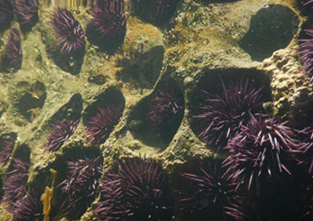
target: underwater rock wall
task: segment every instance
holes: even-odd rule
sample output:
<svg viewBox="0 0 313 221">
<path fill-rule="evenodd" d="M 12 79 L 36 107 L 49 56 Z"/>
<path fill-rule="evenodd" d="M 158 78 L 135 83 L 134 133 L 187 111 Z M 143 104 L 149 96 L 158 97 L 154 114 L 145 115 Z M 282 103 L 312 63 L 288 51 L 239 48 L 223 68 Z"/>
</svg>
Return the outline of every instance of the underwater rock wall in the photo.
<svg viewBox="0 0 313 221">
<path fill-rule="evenodd" d="M 309 20 L 311 11 L 295 0 L 227 0 L 223 1 L 205 0 L 165 0 L 161 1 L 125 0 L 59 1 L 59 8 L 53 3 L 30 0 L 1 0 L 0 5 L 0 144 L 1 199 L 0 220 L 40 220 L 48 218 L 74 220 L 110 220 L 114 219 L 139 220 L 187 220 L 213 217 L 217 219 L 249 218 L 253 217 L 245 206 L 256 207 L 257 217 L 262 217 L 262 202 L 271 199 L 258 197 L 269 186 L 275 188 L 291 177 L 288 173 L 297 173 L 293 166 L 299 161 L 306 166 L 311 160 L 296 156 L 302 152 L 309 152 L 312 137 L 307 139 L 310 130 L 303 129 L 312 123 L 313 98 L 312 83 L 301 67 L 297 47 Z M 234 151 L 244 147 L 236 146 L 236 142 L 245 145 L 255 145 L 263 151 L 275 155 L 275 161 L 270 161 L 264 154 L 258 169 L 250 165 L 233 165 L 231 161 L 248 161 L 248 157 L 239 158 Z M 249 197 L 243 207 L 239 207 L 242 197 L 239 193 L 248 193 Z M 275 181 L 269 184 L 261 179 L 269 179 L 271 170 Z M 264 133 L 264 140 L 259 142 L 257 134 L 258 129 Z M 234 175 L 238 167 L 249 175 Z M 305 205 L 313 205 L 308 192 Z M 306 214 L 305 207 L 301 215 L 313 216 L 312 212 Z M 253 199 L 259 199 L 260 205 L 253 204 Z M 311 179 L 304 175 L 304 179 L 310 183 Z M 248 137 L 245 144 L 242 137 Z M 225 210 L 224 206 L 234 209 Z M 306 190 L 313 191 L 311 186 Z"/>
</svg>

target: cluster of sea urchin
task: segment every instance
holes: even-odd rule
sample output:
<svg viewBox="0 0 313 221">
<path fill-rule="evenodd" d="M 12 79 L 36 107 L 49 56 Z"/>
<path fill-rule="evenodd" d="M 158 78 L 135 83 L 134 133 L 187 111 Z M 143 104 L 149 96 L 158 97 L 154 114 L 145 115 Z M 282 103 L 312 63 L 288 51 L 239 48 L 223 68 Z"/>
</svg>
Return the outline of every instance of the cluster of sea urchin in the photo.
<svg viewBox="0 0 313 221">
<path fill-rule="evenodd" d="M 51 152 L 59 150 L 60 148 L 64 143 L 75 131 L 80 121 L 80 119 L 76 120 L 72 119 L 65 119 L 64 121 L 60 121 L 56 124 L 54 124 L 52 125 L 52 129 L 50 133 L 50 135 L 47 142 L 44 146 L 46 147 L 45 150 L 46 151 Z"/>
<path fill-rule="evenodd" d="M 113 130 L 115 125 L 120 121 L 123 111 L 124 107 L 124 103 L 121 103 L 117 104 L 112 104 L 108 105 L 105 107 L 98 107 L 98 111 L 94 116 L 90 117 L 90 118 L 87 123 L 88 129 L 87 133 L 89 137 L 89 139 L 92 139 L 94 143 L 100 143 L 105 141 Z"/>
<path fill-rule="evenodd" d="M 127 158 L 120 162 L 118 174 L 107 173 L 101 182 L 100 189 L 100 199 L 94 211 L 100 220 L 165 220 L 171 220 L 173 209 L 173 202 L 167 178 L 162 169 L 156 162 L 155 160 L 149 160 L 136 157 L 137 158 Z"/>
<path fill-rule="evenodd" d="M 92 3 L 94 8 L 92 14 L 93 17 L 90 24 L 92 29 L 93 34 L 92 34 L 90 39 L 93 39 L 94 43 L 101 47 L 102 49 L 109 50 L 114 50 L 120 46 L 124 41 L 126 33 L 126 20 L 124 6 L 125 5 L 124 0 L 96 0 Z M 98 36 L 97 38 L 93 38 L 92 35 Z"/>
<path fill-rule="evenodd" d="M 81 156 L 71 159 L 66 162 L 67 166 L 66 170 L 65 179 L 56 187 L 60 192 L 60 198 L 62 203 L 60 207 L 60 210 L 63 215 L 64 216 L 70 219 L 76 220 L 85 212 L 88 207 L 95 199 L 98 186 L 102 173 L 102 166 L 103 160 L 101 156 L 96 156 L 96 154 L 89 154 L 91 155 L 82 154 Z"/>
<path fill-rule="evenodd" d="M 12 28 L 8 37 L 6 48 L 6 51 L 3 58 L 4 69 L 9 72 L 16 71 L 21 68 L 22 62 L 22 53 L 21 40 L 19 32 L 17 29 L 13 28 L 13 30 Z"/>
<path fill-rule="evenodd" d="M 23 29 L 27 29 L 28 30 L 35 25 L 38 21 L 38 6 L 39 8 L 38 0 L 20 0 L 16 3 L 16 7 L 17 17 L 18 21 Z"/>
<path fill-rule="evenodd" d="M 240 131 L 241 125 L 245 125 L 249 122 L 251 114 L 262 113 L 264 108 L 262 107 L 263 101 L 262 88 L 256 88 L 248 78 L 244 79 L 243 77 L 237 78 L 236 83 L 231 79 L 227 80 L 227 87 L 220 75 L 220 79 L 222 90 L 222 94 L 217 93 L 213 94 L 205 90 L 201 91 L 203 98 L 203 103 L 199 106 L 200 113 L 192 117 L 199 123 L 200 132 L 201 131 L 199 135 L 202 140 L 210 144 L 216 144 L 219 148 L 225 146 L 230 138 Z"/>
<path fill-rule="evenodd" d="M 235 190 L 236 185 L 230 177 L 223 176 L 225 171 L 220 160 L 209 159 L 200 162 L 199 172 L 191 173 L 182 173 L 181 175 L 184 179 L 184 186 L 177 191 L 181 193 L 180 205 L 179 206 L 180 210 L 193 220 L 206 220 L 210 219 L 215 220 L 227 220 L 227 216 L 225 207 L 229 206 L 233 199 L 237 194 Z"/>
<path fill-rule="evenodd" d="M 259 114 L 255 116 L 251 116 L 251 121 L 245 126 L 241 126 L 241 130 L 234 138 L 233 137 L 225 148 L 231 153 L 226 160 L 225 165 L 228 169 L 227 173 L 231 175 L 237 182 L 238 186 L 243 183 L 247 184 L 247 189 L 250 189 L 251 185 L 254 183 L 258 191 L 260 184 L 263 180 L 270 180 L 272 176 L 277 176 L 284 171 L 290 175 L 289 164 L 295 161 L 299 146 L 295 131 L 285 125 L 287 123 L 278 123 L 275 118 L 269 118 L 267 115 Z"/>
<path fill-rule="evenodd" d="M 57 37 L 58 43 L 61 47 L 61 52 L 71 55 L 84 50 L 85 48 L 85 41 L 84 39 L 85 35 L 83 30 L 80 24 L 74 17 L 71 12 L 66 9 L 63 9 L 57 8 L 54 13 L 53 19 L 52 19 L 51 23 L 56 33 Z"/>
</svg>

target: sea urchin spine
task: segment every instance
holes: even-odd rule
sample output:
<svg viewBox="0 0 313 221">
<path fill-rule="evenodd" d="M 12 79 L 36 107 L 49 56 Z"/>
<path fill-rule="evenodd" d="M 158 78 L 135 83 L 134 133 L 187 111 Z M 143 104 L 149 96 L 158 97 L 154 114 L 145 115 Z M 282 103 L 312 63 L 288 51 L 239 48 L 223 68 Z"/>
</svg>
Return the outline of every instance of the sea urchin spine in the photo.
<svg viewBox="0 0 313 221">
<path fill-rule="evenodd" d="M 89 155 L 83 154 L 78 157 L 72 158 L 66 162 L 67 166 L 66 175 L 65 179 L 56 187 L 61 193 L 61 197 L 62 203 L 60 207 L 60 210 L 65 217 L 76 220 L 83 214 L 90 204 L 96 197 L 96 191 L 98 187 L 99 180 L 102 174 L 102 165 L 103 161 L 102 157 L 95 154 Z"/>
<path fill-rule="evenodd" d="M 94 144 L 95 143 L 99 143 L 104 142 L 113 130 L 115 125 L 120 121 L 123 111 L 124 107 L 124 103 L 119 103 L 121 104 L 114 104 L 108 105 L 105 107 L 98 107 L 98 112 L 93 116 L 90 119 L 87 123 L 88 127 L 88 132 L 87 132 L 90 139 L 93 139 Z"/>
<path fill-rule="evenodd" d="M 65 119 L 64 121 L 60 121 L 56 124 L 52 125 L 52 129 L 49 136 L 48 141 L 45 145 L 46 149 L 44 150 L 50 152 L 59 150 L 60 148 L 64 143 L 75 131 L 80 121 L 80 119 L 76 120 L 72 119 Z"/>
<path fill-rule="evenodd" d="M 161 167 L 153 160 L 149 160 L 138 158 L 128 158 L 121 162 L 120 163 L 120 170 L 118 174 L 113 174 L 109 173 L 104 176 L 100 186 L 100 201 L 96 205 L 95 212 L 100 220 L 165 220 L 171 220 L 173 209 L 173 202 L 166 175 L 163 172 Z"/>
<path fill-rule="evenodd" d="M 125 15 L 124 6 L 125 5 L 124 0 L 96 0 L 94 3 L 93 18 L 91 22 L 91 25 L 99 39 L 95 42 L 106 49 L 115 49 L 120 46 L 123 42 L 126 34 L 126 19 Z"/>
<path fill-rule="evenodd" d="M 230 153 L 229 157 L 225 160 L 225 166 L 228 167 L 228 173 L 237 181 L 238 185 L 246 181 L 248 190 L 252 184 L 256 184 L 257 189 L 260 186 L 261 180 L 268 180 L 284 171 L 291 175 L 289 168 L 289 164 L 296 161 L 296 157 L 295 153 L 299 153 L 299 145 L 294 131 L 283 123 L 278 123 L 275 118 L 270 118 L 266 115 L 261 115 L 253 116 L 247 126 L 242 126 L 241 132 L 232 139 L 230 141 L 226 148 Z"/>
<path fill-rule="evenodd" d="M 36 24 L 38 20 L 38 0 L 19 0 L 16 4 L 16 9 L 18 20 L 22 27 L 29 28 L 30 28 Z"/>
<path fill-rule="evenodd" d="M 58 43 L 61 47 L 61 52 L 67 54 L 71 54 L 76 53 L 85 49 L 85 42 L 84 37 L 85 35 L 83 30 L 80 24 L 74 17 L 71 12 L 66 9 L 62 9 L 58 8 L 55 11 L 54 16 L 51 22 L 52 25 L 56 33 L 57 37 Z"/>
<path fill-rule="evenodd" d="M 5 67 L 5 71 L 9 71 L 9 72 L 13 71 L 17 71 L 21 67 L 22 63 L 22 53 L 21 40 L 20 35 L 18 30 L 13 28 L 10 32 L 7 43 L 6 47 L 6 51 L 4 56 L 3 61 Z"/>
<path fill-rule="evenodd" d="M 215 144 L 220 148 L 225 146 L 230 138 L 240 130 L 240 126 L 248 123 L 250 118 L 250 114 L 261 113 L 264 111 L 262 106 L 263 100 L 262 88 L 256 88 L 248 78 L 242 78 L 244 77 L 237 78 L 236 83 L 231 79 L 229 79 L 226 86 L 221 76 L 220 78 L 222 93 L 220 94 L 212 94 L 208 91 L 204 90 L 201 91 L 204 101 L 199 107 L 200 113 L 194 116 L 193 117 L 199 125 L 200 130 L 199 137 L 204 141 L 210 144 Z"/>
</svg>

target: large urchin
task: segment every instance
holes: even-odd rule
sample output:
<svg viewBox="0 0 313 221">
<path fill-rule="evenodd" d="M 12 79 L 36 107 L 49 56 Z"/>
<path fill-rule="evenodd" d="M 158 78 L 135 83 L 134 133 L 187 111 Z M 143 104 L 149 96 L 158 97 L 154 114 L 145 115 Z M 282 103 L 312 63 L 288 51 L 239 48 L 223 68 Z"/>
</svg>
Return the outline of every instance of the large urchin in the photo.
<svg viewBox="0 0 313 221">
<path fill-rule="evenodd" d="M 84 50 L 85 48 L 84 32 L 80 24 L 74 17 L 71 12 L 66 9 L 63 9 L 57 8 L 54 13 L 53 18 L 51 21 L 51 23 L 54 29 L 57 36 L 58 44 L 59 44 L 61 48 L 61 52 L 67 54 L 71 54 L 79 52 Z"/>
<path fill-rule="evenodd" d="M 260 113 L 264 112 L 262 107 L 263 101 L 262 87 L 258 88 L 247 78 L 241 77 L 237 78 L 235 82 L 231 79 L 227 80 L 226 84 L 220 75 L 220 80 L 222 89 L 222 93 L 214 93 L 204 90 L 201 91 L 203 102 L 198 107 L 199 113 L 193 116 L 198 125 L 200 131 L 199 136 L 203 141 L 209 144 L 214 144 L 220 148 L 225 146 L 230 138 L 240 130 L 240 126 L 247 124 L 250 119 L 250 114 Z"/>
<path fill-rule="evenodd" d="M 259 194 L 248 194 L 237 199 L 228 209 L 228 214 L 232 216 L 236 220 L 313 220 L 313 178 L 301 167 L 293 166 L 293 175 L 281 174 L 263 182 L 259 189 Z"/>
<path fill-rule="evenodd" d="M 15 203 L 13 203 L 13 209 L 8 210 L 13 214 L 13 221 L 39 221 L 43 220 L 44 217 L 43 212 L 43 206 L 41 200 L 40 202 L 40 197 L 37 192 L 33 189 L 29 192 L 26 192 L 26 195 Z"/>
<path fill-rule="evenodd" d="M 100 186 L 100 199 L 96 206 L 94 211 L 98 217 L 99 220 L 150 220 L 171 220 L 173 211 L 173 202 L 167 178 L 162 169 L 154 160 L 142 159 L 137 157 L 135 158 L 127 158 L 120 162 L 118 174 L 109 173 L 104 176 Z"/>
<path fill-rule="evenodd" d="M 204 220 L 208 219 L 217 220 L 227 220 L 227 215 L 225 209 L 225 207 L 230 205 L 230 203 L 237 194 L 235 190 L 236 189 L 236 185 L 231 178 L 223 175 L 225 171 L 222 164 L 221 160 L 208 159 L 200 161 L 199 171 L 192 173 L 182 173 L 183 181 L 184 184 L 175 192 L 180 192 L 179 210 L 187 214 L 192 214 L 193 220 Z"/>
<path fill-rule="evenodd" d="M 276 176 L 284 171 L 288 174 L 292 174 L 289 169 L 289 164 L 297 159 L 296 155 L 299 151 L 299 143 L 296 137 L 295 131 L 289 127 L 285 125 L 288 122 L 279 123 L 275 118 L 271 118 L 266 115 L 259 114 L 256 117 L 252 116 L 250 121 L 246 126 L 241 126 L 241 132 L 236 135 L 225 148 L 231 153 L 225 161 L 225 165 L 228 169 L 227 173 L 231 175 L 236 180 L 238 184 L 246 183 L 249 190 L 252 184 L 258 189 L 262 180 L 270 180 L 272 176 Z"/>
<path fill-rule="evenodd" d="M 100 177 L 101 177 L 102 173 L 102 166 L 103 160 L 101 156 L 96 156 L 95 154 L 89 155 L 81 154 L 80 156 L 74 157 L 66 162 L 66 170 L 65 179 L 61 183 L 57 185 L 56 189 L 60 192 L 60 198 L 62 202 L 60 208 L 60 210 L 64 217 L 71 219 L 78 219 L 83 214 L 94 199 L 95 199 Z"/>
</svg>

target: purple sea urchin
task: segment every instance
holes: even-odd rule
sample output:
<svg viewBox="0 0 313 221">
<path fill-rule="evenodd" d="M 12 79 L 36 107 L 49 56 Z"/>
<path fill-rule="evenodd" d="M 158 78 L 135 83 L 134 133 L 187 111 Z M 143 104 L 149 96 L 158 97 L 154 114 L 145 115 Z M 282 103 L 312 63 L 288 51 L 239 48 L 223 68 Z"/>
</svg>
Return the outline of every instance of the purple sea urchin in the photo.
<svg viewBox="0 0 313 221">
<path fill-rule="evenodd" d="M 200 169 L 198 173 L 182 173 L 181 175 L 184 179 L 184 186 L 180 187 L 180 189 L 176 191 L 181 193 L 180 206 L 180 211 L 186 214 L 186 216 L 190 215 L 189 219 L 196 220 L 227 220 L 227 215 L 224 207 L 229 206 L 231 201 L 237 194 L 235 190 L 236 184 L 228 177 L 223 176 L 225 170 L 222 166 L 221 162 L 213 159 L 208 159 L 208 160 L 200 162 Z"/>
<path fill-rule="evenodd" d="M 95 143 L 99 143 L 104 142 L 113 130 L 115 125 L 120 121 L 123 111 L 124 107 L 124 103 L 119 103 L 121 104 L 112 104 L 108 105 L 105 107 L 98 107 L 98 112 L 89 119 L 87 123 L 88 127 L 88 132 L 87 132 L 90 139 L 93 139 L 94 144 Z"/>
<path fill-rule="evenodd" d="M 263 103 L 262 96 L 262 88 L 256 88 L 248 78 L 244 79 L 243 77 L 237 78 L 235 83 L 232 79 L 228 80 L 226 86 L 221 76 L 220 78 L 222 93 L 220 94 L 213 94 L 208 91 L 202 90 L 203 102 L 199 105 L 200 113 L 194 116 L 193 117 L 199 125 L 200 131 L 199 137 L 204 141 L 210 144 L 214 144 L 220 147 L 224 147 L 232 136 L 240 130 L 240 126 L 246 124 L 250 118 L 250 114 L 260 113 L 263 112 L 262 103 Z"/>
<path fill-rule="evenodd" d="M 71 12 L 66 9 L 63 9 L 57 8 L 54 13 L 53 19 L 52 19 L 51 23 L 56 33 L 57 37 L 58 43 L 61 47 L 61 52 L 67 54 L 71 54 L 76 53 L 79 51 L 83 51 L 85 48 L 84 32 L 80 24 L 74 17 Z"/>
<path fill-rule="evenodd" d="M 90 38 L 93 42 L 102 48 L 106 50 L 114 50 L 120 46 L 123 42 L 126 34 L 126 19 L 125 15 L 124 6 L 125 5 L 124 0 L 95 0 L 93 5 L 94 5 L 93 13 L 92 15 L 93 17 L 90 24 L 93 33 Z M 97 37 L 97 39 L 91 37 L 95 34 Z"/>
<path fill-rule="evenodd" d="M 29 29 L 35 25 L 38 21 L 38 0 L 19 0 L 16 4 L 16 9 L 18 21 L 20 24 L 22 28 L 26 28 Z"/>
<path fill-rule="evenodd" d="M 22 51 L 20 34 L 19 34 L 18 30 L 13 28 L 14 29 L 11 29 L 7 42 L 5 55 L 4 55 L 3 59 L 3 63 L 5 67 L 5 71 L 9 71 L 9 72 L 13 71 L 17 71 L 21 67 L 22 63 Z"/>
<path fill-rule="evenodd" d="M 299 132 L 304 135 L 305 138 L 304 139 L 300 148 L 301 152 L 302 150 L 302 155 L 300 163 L 308 166 L 308 169 L 309 173 L 313 172 L 312 170 L 313 168 L 313 124 L 310 125 L 303 130 Z"/>
<path fill-rule="evenodd" d="M 76 220 L 83 214 L 91 203 L 96 197 L 96 191 L 98 187 L 99 180 L 102 174 L 102 166 L 103 160 L 101 156 L 83 154 L 83 155 L 73 158 L 65 163 L 67 164 L 65 179 L 56 187 L 60 191 L 61 195 L 61 199 L 62 203 L 60 207 L 60 210 L 65 217 Z"/>
<path fill-rule="evenodd" d="M 292 176 L 285 174 L 280 174 L 272 178 L 270 182 L 264 181 L 260 187 L 259 194 L 250 194 L 240 198 L 229 208 L 228 214 L 237 220 L 309 220 L 313 220 L 313 179 L 309 174 L 303 171 L 301 167 L 293 171 Z"/>
<path fill-rule="evenodd" d="M 22 199 L 25 195 L 27 191 L 27 187 L 28 171 L 30 163 L 26 160 L 18 158 L 13 158 L 12 166 L 12 170 L 6 174 L 8 175 L 8 176 L 4 183 L 4 191 L 5 189 L 4 201 L 6 205 L 10 205 L 13 209 L 14 207 L 14 203 L 18 202 L 17 201 Z"/>
<path fill-rule="evenodd" d="M 290 172 L 288 164 L 296 159 L 294 153 L 298 151 L 299 146 L 294 131 L 283 123 L 278 123 L 275 118 L 270 118 L 266 115 L 259 114 L 256 117 L 252 116 L 250 121 L 246 126 L 241 126 L 241 132 L 236 135 L 233 139 L 231 139 L 226 148 L 230 153 L 229 157 L 225 160 L 228 162 L 224 165 L 228 167 L 228 171 L 239 184 L 246 180 L 249 189 L 252 184 L 256 184 L 257 189 L 260 185 L 260 180 L 264 179 L 268 181 L 271 177 L 284 171 L 290 174 Z"/>
<path fill-rule="evenodd" d="M 175 127 L 177 131 L 175 124 L 180 121 L 183 115 L 184 107 L 184 103 L 183 96 L 180 92 L 178 88 L 171 84 L 164 84 L 157 87 L 155 92 L 150 100 L 149 111 L 147 118 L 149 122 L 151 129 L 163 135 L 168 134 L 170 128 Z"/>
<path fill-rule="evenodd" d="M 173 202 L 166 175 L 163 172 L 161 167 L 153 160 L 148 160 L 139 158 L 128 158 L 120 162 L 119 174 L 112 174 L 110 173 L 105 175 L 100 186 L 100 201 L 96 203 L 96 207 L 94 211 L 97 215 L 99 220 L 114 220 L 118 219 L 123 220 L 171 220 L 173 209 Z"/>
<path fill-rule="evenodd" d="M 2 165 L 6 164 L 10 156 L 12 151 L 15 144 L 15 140 L 14 139 L 10 139 L 6 140 L 2 139 L 0 141 L 0 150 L 1 148 L 0 155 L 0 165 Z"/>
<path fill-rule="evenodd" d="M 43 210 L 43 206 L 37 193 L 34 190 L 30 192 L 26 192 L 26 196 L 14 203 L 13 204 L 13 208 L 15 208 L 9 211 L 13 214 L 13 221 L 39 221 L 43 220 L 43 213 L 42 215 Z"/>
<path fill-rule="evenodd" d="M 309 38 L 308 39 L 304 39 L 298 40 L 303 43 L 301 43 L 298 48 L 298 53 L 300 57 L 299 58 L 303 66 L 302 66 L 301 70 L 306 73 L 311 80 L 312 82 L 313 78 L 313 53 L 312 55 L 313 47 L 313 29 L 307 29 L 309 30 L 305 30 L 306 34 Z"/>
<path fill-rule="evenodd" d="M 0 0 L 0 30 L 2 30 L 2 28 L 13 20 L 13 16 L 14 2 L 13 0 Z"/>
<path fill-rule="evenodd" d="M 65 119 L 64 121 L 60 121 L 56 124 L 54 124 L 52 125 L 52 129 L 49 136 L 48 141 L 44 146 L 46 147 L 45 151 L 51 152 L 59 150 L 59 149 L 64 143 L 75 131 L 80 121 L 80 119 L 76 120 L 72 119 Z"/>
</svg>

